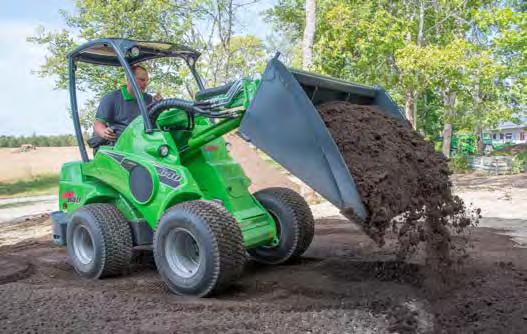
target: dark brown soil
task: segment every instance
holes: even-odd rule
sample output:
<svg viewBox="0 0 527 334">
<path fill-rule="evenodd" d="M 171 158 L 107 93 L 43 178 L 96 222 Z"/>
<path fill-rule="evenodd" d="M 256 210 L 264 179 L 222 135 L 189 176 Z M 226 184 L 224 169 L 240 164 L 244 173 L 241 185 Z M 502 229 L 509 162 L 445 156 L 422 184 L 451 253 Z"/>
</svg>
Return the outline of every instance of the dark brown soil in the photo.
<svg viewBox="0 0 527 334">
<path fill-rule="evenodd" d="M 29 264 L 25 262 L 14 258 L 4 257 L 0 259 L 0 269 L 1 267 L 0 276 L 0 284 L 3 284 L 18 280 L 25 277 L 29 276 L 30 272 L 30 268 Z"/>
<path fill-rule="evenodd" d="M 451 249 L 453 245 L 450 241 L 451 232 L 461 233 L 467 226 L 475 223 L 479 212 L 469 212 L 460 198 L 452 195 L 447 162 L 443 155 L 434 151 L 433 145 L 425 141 L 416 132 L 400 121 L 386 115 L 374 106 L 357 105 L 346 102 L 330 102 L 319 107 L 319 111 L 342 154 L 345 161 L 353 177 L 368 212 L 367 220 L 363 222 L 364 231 L 376 242 L 382 246 L 386 232 L 390 226 L 397 232 L 399 244 L 398 254 L 403 257 L 413 253 L 418 247 L 420 243 L 425 241 L 429 260 L 432 264 L 444 266 L 452 264 Z"/>
<path fill-rule="evenodd" d="M 527 249 L 514 248 L 508 238 L 480 228 L 472 236 L 474 248 L 463 272 L 453 272 L 451 278 L 456 284 L 438 294 L 426 288 L 423 283 L 426 276 L 422 261 L 418 259 L 411 263 L 395 261 L 391 246 L 396 237 L 388 232 L 386 245 L 381 249 L 363 233 L 343 219 L 317 220 L 314 242 L 302 260 L 288 265 L 267 267 L 249 263 L 242 278 L 233 288 L 214 298 L 198 299 L 180 297 L 169 293 L 156 271 L 146 260 L 134 265 L 128 276 L 89 282 L 78 277 L 68 262 L 65 250 L 54 246 L 49 238 L 29 240 L 15 245 L 0 247 L 0 258 L 30 266 L 31 270 L 16 280 L 0 284 L 0 333 L 36 332 L 40 333 L 61 332 L 75 333 L 98 332 L 134 333 L 138 332 L 215 333 L 429 333 L 523 333 L 527 325 Z"/>
</svg>

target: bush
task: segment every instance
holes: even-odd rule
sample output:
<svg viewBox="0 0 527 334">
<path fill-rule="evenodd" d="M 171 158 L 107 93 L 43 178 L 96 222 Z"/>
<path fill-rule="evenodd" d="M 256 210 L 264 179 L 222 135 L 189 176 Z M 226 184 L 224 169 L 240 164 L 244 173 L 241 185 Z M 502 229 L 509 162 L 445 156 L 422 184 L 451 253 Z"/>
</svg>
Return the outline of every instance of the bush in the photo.
<svg viewBox="0 0 527 334">
<path fill-rule="evenodd" d="M 442 152 L 443 144 L 443 142 L 441 141 L 435 141 L 434 144 L 434 148 L 436 152 Z"/>
<path fill-rule="evenodd" d="M 0 147 L 9 147 L 14 148 L 19 147 L 24 144 L 30 144 L 37 147 L 54 147 L 73 146 L 77 145 L 75 137 L 72 135 L 39 136 L 35 135 L 25 137 L 27 136 L 0 136 Z"/>
<path fill-rule="evenodd" d="M 526 171 L 527 163 L 527 152 L 523 152 L 514 156 L 512 160 L 512 173 L 516 174 L 518 173 L 522 173 Z"/>
<path fill-rule="evenodd" d="M 471 171 L 471 168 L 468 157 L 460 154 L 453 156 L 449 161 L 449 167 L 452 172 L 457 173 L 465 173 Z"/>
</svg>

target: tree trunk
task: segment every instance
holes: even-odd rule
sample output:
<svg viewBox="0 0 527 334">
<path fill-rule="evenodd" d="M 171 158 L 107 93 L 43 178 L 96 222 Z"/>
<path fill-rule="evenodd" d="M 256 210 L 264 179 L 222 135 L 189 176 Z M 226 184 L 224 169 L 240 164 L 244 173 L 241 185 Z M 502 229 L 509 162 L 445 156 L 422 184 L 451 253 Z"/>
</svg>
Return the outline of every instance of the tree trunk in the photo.
<svg viewBox="0 0 527 334">
<path fill-rule="evenodd" d="M 303 38 L 302 49 L 302 59 L 303 69 L 307 70 L 311 67 L 312 63 L 312 51 L 314 39 L 316 23 L 316 4 L 315 0 L 306 0 L 305 5 L 305 10 L 306 14 L 305 21 L 305 26 Z"/>
<path fill-rule="evenodd" d="M 444 155 L 448 158 L 450 157 L 450 153 L 451 141 L 453 133 L 453 127 L 451 123 L 455 115 L 455 111 L 456 93 L 451 91 L 448 89 L 442 92 L 443 97 L 443 101 L 445 109 L 443 133 L 443 148 L 442 150 Z"/>
<path fill-rule="evenodd" d="M 414 130 L 417 130 L 418 121 L 417 108 L 417 102 L 419 98 L 419 94 L 416 92 L 418 91 L 414 91 L 414 95 L 413 112 L 413 126 Z"/>
<path fill-rule="evenodd" d="M 420 0 L 419 20 L 418 23 L 417 43 L 417 46 L 421 47 L 423 43 L 424 35 L 424 14 L 425 10 L 424 5 L 424 0 Z"/>
<path fill-rule="evenodd" d="M 417 130 L 417 123 L 418 119 L 417 112 L 417 102 L 419 95 L 416 90 L 409 91 L 410 97 L 407 92 L 406 111 L 407 116 L 410 115 L 412 116 L 408 118 L 411 123 L 414 130 Z M 424 5 L 424 0 L 420 0 L 419 3 L 420 4 L 419 8 L 418 29 L 416 43 L 419 48 L 423 45 L 424 35 L 424 14 L 425 10 Z"/>
<path fill-rule="evenodd" d="M 443 129 L 443 146 L 442 151 L 444 155 L 448 158 L 450 157 L 450 150 L 452 135 L 452 124 L 448 123 L 445 123 Z"/>
<path fill-rule="evenodd" d="M 415 120 L 414 116 L 415 104 L 415 91 L 413 90 L 409 90 L 411 91 L 407 91 L 406 96 L 405 111 L 407 120 L 409 121 L 414 129 L 416 128 Z"/>
<path fill-rule="evenodd" d="M 476 115 L 480 116 L 483 113 L 479 112 L 481 111 L 481 97 L 480 86 L 479 82 L 476 82 L 474 89 L 473 98 L 474 96 L 474 106 L 473 108 Z M 476 125 L 476 139 L 477 137 L 476 149 L 478 154 L 483 154 L 484 149 L 483 136 L 483 131 L 481 121 L 478 121 Z M 479 74 L 479 71 L 477 71 L 477 74 Z"/>
<path fill-rule="evenodd" d="M 485 152 L 484 151 L 485 146 L 483 140 L 483 132 L 482 127 L 478 125 L 476 129 L 476 135 L 477 141 L 476 145 L 477 153 L 481 155 Z"/>
</svg>

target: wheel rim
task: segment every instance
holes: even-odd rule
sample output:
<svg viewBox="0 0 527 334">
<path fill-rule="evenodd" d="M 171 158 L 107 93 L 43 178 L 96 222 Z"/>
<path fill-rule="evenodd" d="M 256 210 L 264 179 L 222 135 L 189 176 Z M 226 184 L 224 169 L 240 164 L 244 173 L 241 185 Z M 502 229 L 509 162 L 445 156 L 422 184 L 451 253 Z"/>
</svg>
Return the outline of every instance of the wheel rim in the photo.
<svg viewBox="0 0 527 334">
<path fill-rule="evenodd" d="M 177 228 L 171 231 L 170 231 L 166 238 L 165 251 L 167 261 L 171 270 L 179 276 L 186 278 L 190 277 L 196 274 L 199 269 L 201 263 L 200 248 L 193 234 L 185 228 Z"/>
<path fill-rule="evenodd" d="M 75 254 L 76 258 L 83 264 L 87 264 L 93 261 L 94 255 L 94 245 L 93 240 L 91 234 L 87 228 L 79 224 L 75 229 L 73 235 L 73 247 Z"/>
</svg>

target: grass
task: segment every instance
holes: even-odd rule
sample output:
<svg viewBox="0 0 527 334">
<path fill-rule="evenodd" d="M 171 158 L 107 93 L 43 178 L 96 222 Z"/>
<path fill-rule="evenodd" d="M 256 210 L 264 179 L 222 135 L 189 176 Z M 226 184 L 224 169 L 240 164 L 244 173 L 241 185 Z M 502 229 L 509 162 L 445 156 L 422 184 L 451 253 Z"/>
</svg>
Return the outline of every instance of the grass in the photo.
<svg viewBox="0 0 527 334">
<path fill-rule="evenodd" d="M 48 174 L 46 175 L 40 175 L 30 179 L 25 179 L 12 182 L 0 182 L 0 198 L 14 197 L 36 195 L 51 194 L 55 192 L 58 185 L 58 174 Z"/>
</svg>

